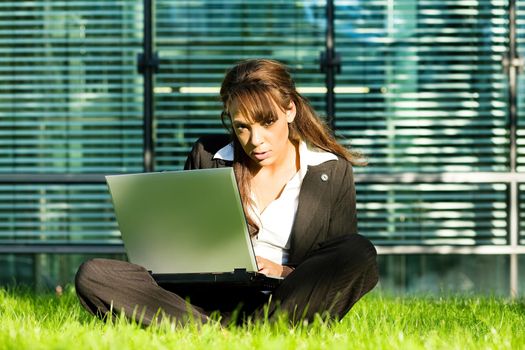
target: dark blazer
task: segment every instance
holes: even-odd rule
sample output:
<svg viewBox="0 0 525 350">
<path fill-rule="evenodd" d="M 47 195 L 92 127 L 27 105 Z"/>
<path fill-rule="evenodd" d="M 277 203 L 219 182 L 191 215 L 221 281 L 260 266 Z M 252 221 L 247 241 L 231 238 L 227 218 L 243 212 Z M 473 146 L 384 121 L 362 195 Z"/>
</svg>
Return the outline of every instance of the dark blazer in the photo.
<svg viewBox="0 0 525 350">
<path fill-rule="evenodd" d="M 295 266 L 302 262 L 311 251 L 323 245 L 327 244 L 333 239 L 337 240 L 340 236 L 357 233 L 357 220 L 356 215 L 355 192 L 352 167 L 350 163 L 342 158 L 331 160 L 316 166 L 309 166 L 300 190 L 298 206 L 290 238 L 290 248 L 288 265 Z M 232 162 L 212 158 L 216 152 L 230 142 L 231 138 L 227 135 L 213 135 L 200 138 L 194 145 L 186 161 L 185 169 L 215 168 L 232 166 Z"/>
</svg>

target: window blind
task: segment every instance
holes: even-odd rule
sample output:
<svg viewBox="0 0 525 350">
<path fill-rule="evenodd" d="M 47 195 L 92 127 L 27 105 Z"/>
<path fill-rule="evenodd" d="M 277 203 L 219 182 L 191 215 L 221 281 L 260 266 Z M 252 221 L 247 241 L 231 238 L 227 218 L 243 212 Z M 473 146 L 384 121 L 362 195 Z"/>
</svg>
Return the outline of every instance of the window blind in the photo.
<svg viewBox="0 0 525 350">
<path fill-rule="evenodd" d="M 342 73 L 336 76 L 336 132 L 343 142 L 363 151 L 369 157 L 369 167 L 356 169 L 356 173 L 366 174 L 379 173 L 384 174 L 407 173 L 497 171 L 509 171 L 508 83 L 503 67 L 503 60 L 508 51 L 508 1 L 441 1 L 409 0 L 335 1 L 335 16 L 336 50 L 342 55 Z M 507 203 L 507 186 L 502 184 L 451 184 L 441 183 L 383 184 L 357 184 L 359 229 L 378 244 L 410 244 L 417 245 L 450 244 L 455 245 L 508 244 Z"/>
<path fill-rule="evenodd" d="M 325 6 L 316 2 L 298 2 L 274 0 L 228 1 L 216 0 L 194 1 L 182 1 L 156 0 L 156 49 L 160 52 L 161 68 L 155 82 L 156 150 L 156 169 L 180 169 L 193 142 L 204 133 L 225 133 L 220 121 L 221 105 L 218 92 L 226 70 L 243 58 L 273 58 L 286 63 L 291 69 L 296 81 L 319 111 L 324 111 L 324 78 L 319 70 L 318 57 L 324 46 Z"/>
<path fill-rule="evenodd" d="M 501 0 L 418 1 L 414 0 L 336 1 L 335 10 L 336 51 L 343 55 L 342 72 L 336 76 L 336 133 L 342 142 L 362 150 L 370 159 L 369 167 L 355 169 L 361 174 L 491 171 L 509 171 L 508 85 L 501 62 L 508 52 L 508 2 Z M 29 2 L 8 1 L 0 3 L 0 78 L 0 173 L 99 173 L 142 171 L 142 79 L 136 71 L 136 53 L 142 50 L 142 1 L 59 1 L 41 0 Z M 312 101 L 316 110 L 324 114 L 325 78 L 319 69 L 319 53 L 325 49 L 325 1 L 235 0 L 226 2 L 218 0 L 186 1 L 156 0 L 155 5 L 155 43 L 161 59 L 160 71 L 155 78 L 155 141 L 157 170 L 180 169 L 192 143 L 200 134 L 224 132 L 219 119 L 221 108 L 217 93 L 226 69 L 238 60 L 251 57 L 275 58 L 289 65 L 301 91 Z M 504 184 L 384 184 L 367 182 L 357 184 L 360 231 L 380 244 L 508 244 L 508 186 Z M 116 225 L 112 220 L 105 185 L 0 185 L 0 238 L 5 242 L 116 242 Z M 524 0 L 518 4 L 518 47 L 524 57 Z M 523 171 L 523 118 L 519 117 L 519 171 Z M 518 94 L 518 111 L 523 116 L 523 93 Z M 520 75 L 518 91 L 525 88 Z"/>
<path fill-rule="evenodd" d="M 383 245 L 501 245 L 508 244 L 508 186 L 504 184 L 449 184 L 357 184 L 357 198 L 358 220 L 360 232 L 373 240 L 376 244 Z"/>
<path fill-rule="evenodd" d="M 142 80 L 136 71 L 136 55 L 142 48 L 142 7 L 140 1 L 58 1 L 40 0 L 36 1 L 4 1 L 0 3 L 0 128 L 0 173 L 16 175 L 22 173 L 42 174 L 135 172 L 142 170 Z M 53 244 L 121 243 L 105 185 L 38 185 L 28 184 L 12 185 L 0 184 L 0 244 Z"/>
<path fill-rule="evenodd" d="M 0 173 L 98 173 L 136 171 L 142 170 L 142 80 L 136 72 L 135 61 L 136 54 L 141 48 L 142 11 L 135 1 L 12 1 L 0 3 L 0 108 Z"/>
<path fill-rule="evenodd" d="M 0 185 L 0 245 L 21 244 L 121 244 L 120 236 L 108 192 L 105 184 L 83 185 L 38 185 L 25 184 L 21 185 Z"/>
<path fill-rule="evenodd" d="M 517 130 L 517 141 L 518 147 L 517 151 L 518 155 L 517 160 L 517 170 L 521 172 L 525 171 L 525 89 L 525 78 L 522 71 L 522 74 L 518 75 L 517 94 L 518 125 Z M 517 20 L 516 37 L 518 55 L 523 59 L 525 59 L 525 0 L 518 0 L 516 4 L 516 16 Z M 519 227 L 520 231 L 520 244 L 525 244 L 525 183 L 520 186 L 520 194 L 519 207 L 520 223 Z"/>
<path fill-rule="evenodd" d="M 523 73 L 523 67 L 522 69 L 522 74 L 518 75 L 517 94 L 518 125 L 517 133 L 518 137 L 518 148 L 517 169 L 521 172 L 525 171 L 525 77 Z M 525 0 L 518 0 L 516 4 L 517 13 L 516 14 L 517 21 L 516 36 L 517 48 L 518 54 L 523 61 L 525 58 Z"/>
<path fill-rule="evenodd" d="M 336 125 L 338 134 L 369 155 L 370 165 L 364 172 L 430 172 L 507 171 L 509 167 L 509 137 L 507 127 L 507 81 L 502 64 L 508 50 L 508 1 L 484 0 L 480 1 L 462 0 L 444 1 L 404 0 L 344 1 L 336 1 L 336 49 L 343 57 L 342 74 L 337 76 L 337 88 L 344 92 L 336 95 L 337 115 Z"/>
</svg>

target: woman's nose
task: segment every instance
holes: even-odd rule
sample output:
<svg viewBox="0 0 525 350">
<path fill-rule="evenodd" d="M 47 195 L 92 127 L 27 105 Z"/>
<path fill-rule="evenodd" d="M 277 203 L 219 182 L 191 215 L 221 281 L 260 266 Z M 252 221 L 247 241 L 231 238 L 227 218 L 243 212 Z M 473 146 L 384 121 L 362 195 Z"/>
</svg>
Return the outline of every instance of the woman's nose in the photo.
<svg viewBox="0 0 525 350">
<path fill-rule="evenodd" d="M 257 146 L 261 145 L 263 142 L 263 136 L 261 130 L 258 130 L 260 129 L 256 127 L 252 129 L 251 136 L 251 140 L 252 145 Z"/>
</svg>

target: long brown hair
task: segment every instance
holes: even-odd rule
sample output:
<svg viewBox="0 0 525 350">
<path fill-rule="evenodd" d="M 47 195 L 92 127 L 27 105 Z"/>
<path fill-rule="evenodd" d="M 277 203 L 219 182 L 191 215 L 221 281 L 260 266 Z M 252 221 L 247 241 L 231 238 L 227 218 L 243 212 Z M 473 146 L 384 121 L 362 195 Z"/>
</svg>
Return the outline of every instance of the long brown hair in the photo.
<svg viewBox="0 0 525 350">
<path fill-rule="evenodd" d="M 227 72 L 221 86 L 220 94 L 224 109 L 221 117 L 223 123 L 230 131 L 234 144 L 234 169 L 239 187 L 241 197 L 250 226 L 252 235 L 257 234 L 258 228 L 248 214 L 247 209 L 250 204 L 250 182 L 252 177 L 249 167 L 249 157 L 245 153 L 230 125 L 232 116 L 236 113 L 240 113 L 244 117 L 252 122 L 273 121 L 277 118 L 274 108 L 276 104 L 282 111 L 288 110 L 291 102 L 295 103 L 296 111 L 294 121 L 289 124 L 289 139 L 295 143 L 302 141 L 306 142 L 309 146 L 333 153 L 345 159 L 355 165 L 365 165 L 366 161 L 360 153 L 347 149 L 338 143 L 326 125 L 315 112 L 308 101 L 296 90 L 295 83 L 286 67 L 278 61 L 266 59 L 252 59 L 241 61 Z"/>
</svg>

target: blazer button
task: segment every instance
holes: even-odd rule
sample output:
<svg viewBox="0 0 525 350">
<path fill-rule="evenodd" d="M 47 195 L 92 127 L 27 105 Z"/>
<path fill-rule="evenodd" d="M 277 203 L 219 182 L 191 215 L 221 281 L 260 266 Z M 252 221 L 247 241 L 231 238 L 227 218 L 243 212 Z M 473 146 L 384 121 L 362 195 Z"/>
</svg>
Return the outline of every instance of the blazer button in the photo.
<svg viewBox="0 0 525 350">
<path fill-rule="evenodd" d="M 321 176 L 321 180 L 324 182 L 328 181 L 328 177 L 329 178 L 327 174 L 323 173 Z"/>
</svg>

